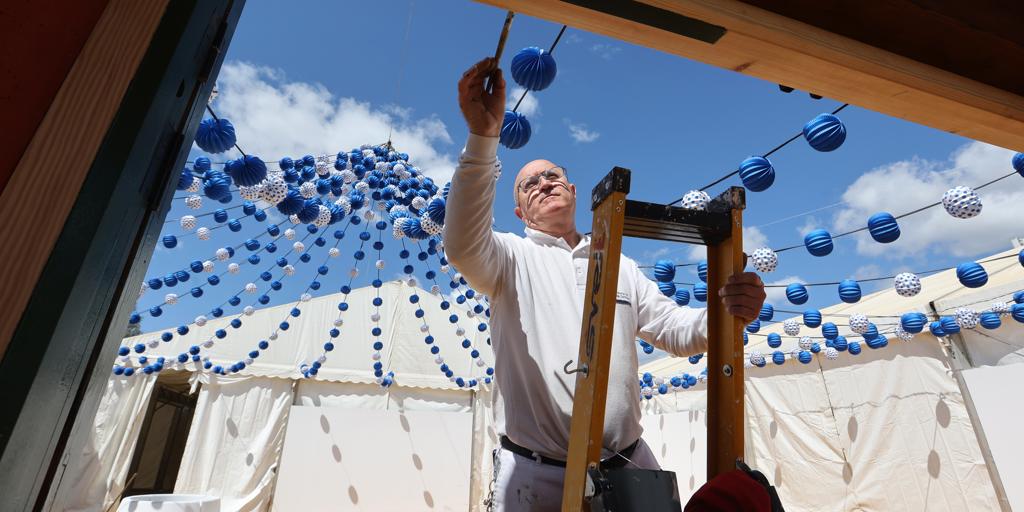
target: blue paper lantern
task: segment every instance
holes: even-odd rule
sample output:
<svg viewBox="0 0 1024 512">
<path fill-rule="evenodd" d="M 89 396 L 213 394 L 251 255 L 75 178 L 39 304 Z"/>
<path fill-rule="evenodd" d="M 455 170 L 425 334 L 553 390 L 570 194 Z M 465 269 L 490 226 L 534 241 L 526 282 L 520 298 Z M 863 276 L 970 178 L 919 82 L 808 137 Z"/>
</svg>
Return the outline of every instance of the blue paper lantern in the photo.
<svg viewBox="0 0 1024 512">
<path fill-rule="evenodd" d="M 815 256 L 821 257 L 830 254 L 833 249 L 833 243 L 832 238 L 829 232 L 823 229 L 816 229 L 805 235 L 804 244 L 809 253 Z"/>
<path fill-rule="evenodd" d="M 173 235 L 165 235 L 162 239 L 162 243 L 165 248 L 171 249 L 177 246 L 177 238 Z"/>
<path fill-rule="evenodd" d="M 934 321 L 929 323 L 929 330 L 932 335 L 936 337 L 943 337 L 947 335 L 942 326 L 942 321 Z"/>
<path fill-rule="evenodd" d="M 708 291 L 707 284 L 703 283 L 696 283 L 693 287 L 693 296 L 697 301 L 702 302 L 706 302 L 707 300 Z"/>
<path fill-rule="evenodd" d="M 1001 322 L 1000 315 L 997 313 L 989 311 L 981 314 L 979 319 L 979 323 L 983 328 L 988 329 L 996 329 L 1001 326 Z"/>
<path fill-rule="evenodd" d="M 822 316 L 819 310 L 814 309 L 804 310 L 803 317 L 803 321 L 804 325 L 810 328 L 816 328 L 821 325 L 822 320 Z"/>
<path fill-rule="evenodd" d="M 230 196 L 230 187 L 231 181 L 229 177 L 223 173 L 216 171 L 208 171 L 203 179 L 203 193 L 211 199 L 219 201 Z"/>
<path fill-rule="evenodd" d="M 782 340 L 781 336 L 777 333 L 768 333 L 767 339 L 767 343 L 769 347 L 773 348 L 777 348 L 781 346 Z"/>
<path fill-rule="evenodd" d="M 876 325 L 873 323 L 869 323 L 866 331 L 862 335 L 865 340 L 871 340 L 879 336 L 879 332 Z"/>
<path fill-rule="evenodd" d="M 697 264 L 697 274 L 699 279 L 703 282 L 707 283 L 707 278 L 708 266 L 707 261 L 702 261 Z"/>
<path fill-rule="evenodd" d="M 688 290 L 681 288 L 677 288 L 674 297 L 675 302 L 680 306 L 685 306 L 689 303 L 690 299 L 690 294 Z"/>
<path fill-rule="evenodd" d="M 434 198 L 428 204 L 426 209 L 429 218 L 438 225 L 443 225 L 445 220 L 446 206 L 446 201 L 441 198 Z"/>
<path fill-rule="evenodd" d="M 969 288 L 976 288 L 984 286 L 988 280 L 987 272 L 981 265 L 975 262 L 967 262 L 957 266 L 956 271 L 957 277 L 961 284 Z"/>
<path fill-rule="evenodd" d="M 874 349 L 884 348 L 888 343 L 887 339 L 884 335 L 878 334 L 871 339 L 865 338 L 865 341 L 869 348 Z"/>
<path fill-rule="evenodd" d="M 660 292 L 664 295 L 668 297 L 673 297 L 676 291 L 676 287 L 674 283 L 670 282 L 658 282 L 657 285 Z"/>
<path fill-rule="evenodd" d="M 759 156 L 751 156 L 743 161 L 739 167 L 739 173 L 744 187 L 753 192 L 758 192 L 766 190 L 773 184 L 775 177 L 775 171 L 770 161 L 766 158 Z"/>
<path fill-rule="evenodd" d="M 895 218 L 889 212 L 880 212 L 871 216 L 868 220 L 868 227 L 871 237 L 876 241 L 880 243 L 890 243 L 898 239 L 901 233 L 899 226 Z"/>
<path fill-rule="evenodd" d="M 228 214 L 226 210 L 221 208 L 214 211 L 213 216 L 214 220 L 218 223 L 222 223 L 226 222 L 228 218 Z"/>
<path fill-rule="evenodd" d="M 1017 303 L 1013 305 L 1011 309 L 1011 314 L 1014 320 L 1021 323 L 1024 323 L 1024 304 Z"/>
<path fill-rule="evenodd" d="M 199 172 L 204 173 L 211 169 L 211 163 L 210 159 L 204 156 L 200 156 L 195 159 L 194 164 L 194 169 Z"/>
<path fill-rule="evenodd" d="M 774 309 L 772 305 L 768 303 L 764 303 L 759 313 L 758 319 L 764 321 L 772 321 L 774 314 Z"/>
<path fill-rule="evenodd" d="M 751 323 L 746 326 L 746 331 L 750 333 L 756 333 L 759 331 L 760 327 L 760 320 L 756 319 L 754 319 Z"/>
<path fill-rule="evenodd" d="M 210 153 L 220 153 L 226 151 L 235 145 L 237 140 L 233 125 L 226 118 L 214 119 L 211 118 L 202 120 L 197 130 L 195 143 L 204 151 Z"/>
<path fill-rule="evenodd" d="M 838 351 L 847 351 L 849 344 L 847 340 L 844 336 L 837 336 L 833 341 L 832 339 L 833 347 Z"/>
<path fill-rule="evenodd" d="M 277 204 L 277 208 L 279 212 L 285 215 L 293 215 L 301 211 L 305 203 L 305 200 L 298 190 L 290 187 L 288 192 L 284 199 Z M 356 209 L 354 205 L 352 209 Z"/>
<path fill-rule="evenodd" d="M 267 169 L 265 164 L 259 157 L 252 155 L 245 155 L 244 157 L 228 161 L 225 166 L 225 172 L 231 177 L 233 181 L 239 185 L 249 187 L 257 185 L 265 179 L 267 175 Z"/>
<path fill-rule="evenodd" d="M 854 341 L 849 343 L 848 348 L 849 353 L 853 355 L 857 355 L 861 353 L 862 350 L 859 342 Z"/>
<path fill-rule="evenodd" d="M 803 364 L 807 364 L 811 362 L 812 356 L 810 352 L 802 350 L 798 354 L 798 360 Z"/>
<path fill-rule="evenodd" d="M 182 170 L 179 176 L 178 182 L 176 184 L 176 190 L 180 191 L 187 190 L 192 184 L 194 180 L 194 177 L 191 171 L 187 168 Z"/>
<path fill-rule="evenodd" d="M 532 91 L 539 91 L 549 87 L 557 75 L 557 66 L 551 53 L 543 49 L 535 47 L 529 47 L 521 50 L 513 57 L 510 68 L 512 77 L 515 82 L 527 90 Z"/>
<path fill-rule="evenodd" d="M 1024 290 L 1016 292 L 1015 292 L 1013 296 L 1013 301 L 1018 304 L 1024 303 Z"/>
<path fill-rule="evenodd" d="M 1024 249 L 1023 249 L 1019 252 L 1018 256 L 1018 260 L 1022 267 L 1023 265 L 1024 267 Z"/>
<path fill-rule="evenodd" d="M 838 336 L 838 327 L 834 323 L 830 322 L 825 322 L 821 327 L 823 337 L 827 340 L 835 340 Z"/>
<path fill-rule="evenodd" d="M 923 329 L 927 321 L 927 317 L 923 313 L 917 312 L 910 312 L 902 315 L 900 321 L 900 325 L 903 330 L 908 333 L 915 334 L 920 333 Z"/>
<path fill-rule="evenodd" d="M 809 296 L 806 288 L 803 284 L 797 283 L 792 283 L 786 287 L 786 295 L 788 300 L 795 305 L 800 305 L 806 303 Z"/>
<path fill-rule="evenodd" d="M 1017 153 L 1011 158 L 1012 166 L 1017 172 L 1019 174 L 1024 178 L 1024 153 Z"/>
<path fill-rule="evenodd" d="M 676 267 L 674 263 L 671 260 L 663 259 L 657 261 L 654 266 L 654 275 L 656 280 L 660 282 L 670 282 L 674 279 Z"/>
<path fill-rule="evenodd" d="M 510 149 L 517 149 L 522 147 L 529 141 L 531 134 L 531 129 L 530 124 L 524 115 L 520 113 L 509 110 L 505 112 L 500 135 L 500 140 L 501 144 Z"/>
<path fill-rule="evenodd" d="M 850 279 L 844 279 L 838 286 L 839 295 L 841 300 L 846 303 L 857 303 L 861 298 L 861 289 L 857 281 Z"/>
<path fill-rule="evenodd" d="M 960 326 L 956 321 L 955 317 L 949 316 L 945 316 L 940 318 L 940 322 L 942 330 L 948 335 L 955 334 L 960 332 Z"/>
<path fill-rule="evenodd" d="M 846 128 L 840 119 L 833 114 L 823 113 L 817 116 L 805 124 L 803 128 L 803 135 L 811 147 L 818 151 L 825 152 L 833 151 L 842 145 L 846 137 Z"/>
<path fill-rule="evenodd" d="M 774 351 L 772 355 L 772 360 L 774 364 L 779 365 L 784 364 L 785 360 L 785 355 L 780 351 Z"/>
<path fill-rule="evenodd" d="M 311 223 L 317 219 L 319 212 L 320 202 L 315 199 L 309 199 L 304 201 L 302 209 L 296 214 L 301 223 Z"/>
</svg>

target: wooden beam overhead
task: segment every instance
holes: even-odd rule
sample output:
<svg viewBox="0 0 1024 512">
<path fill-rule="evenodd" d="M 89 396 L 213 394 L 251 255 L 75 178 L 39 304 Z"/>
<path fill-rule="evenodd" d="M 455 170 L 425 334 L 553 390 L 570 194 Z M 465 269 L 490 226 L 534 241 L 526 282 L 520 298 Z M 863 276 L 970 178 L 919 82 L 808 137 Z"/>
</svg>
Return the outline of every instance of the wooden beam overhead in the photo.
<svg viewBox="0 0 1024 512">
<path fill-rule="evenodd" d="M 986 66 L 972 66 L 962 52 L 941 69 L 942 58 L 925 58 L 920 44 L 910 48 L 906 38 L 876 37 L 869 42 L 890 46 L 884 49 L 837 33 L 867 37 L 872 32 L 842 26 L 842 17 L 804 16 L 805 20 L 829 27 L 832 31 L 736 0 L 653 0 L 631 1 L 595 0 L 478 0 L 491 5 L 711 64 L 775 83 L 786 85 L 965 137 L 1024 152 L 1024 96 L 1014 92 L 1021 89 L 1006 80 L 1006 71 L 991 72 Z M 1011 52 L 1006 49 L 1020 48 L 1016 39 L 1004 35 L 1006 29 L 1000 25 L 987 32 L 983 27 L 963 28 L 964 47 L 975 48 L 979 60 L 991 62 L 998 57 L 1005 67 L 1014 71 L 1024 68 L 1024 50 Z M 898 7 L 907 16 L 918 16 L 924 21 L 948 14 L 926 9 L 911 9 L 909 1 L 889 0 L 885 4 Z M 872 18 L 872 3 L 846 3 L 851 11 L 850 24 Z M 903 20 L 905 26 L 933 37 L 942 37 L 934 22 L 922 28 L 914 18 Z M 788 13 L 772 0 L 751 0 L 774 10 Z M 993 51 L 991 41 L 998 39 L 1000 55 L 985 55 Z M 879 21 L 879 28 L 892 29 L 892 20 Z M 974 20 L 997 20 L 1001 18 L 980 16 Z"/>
</svg>

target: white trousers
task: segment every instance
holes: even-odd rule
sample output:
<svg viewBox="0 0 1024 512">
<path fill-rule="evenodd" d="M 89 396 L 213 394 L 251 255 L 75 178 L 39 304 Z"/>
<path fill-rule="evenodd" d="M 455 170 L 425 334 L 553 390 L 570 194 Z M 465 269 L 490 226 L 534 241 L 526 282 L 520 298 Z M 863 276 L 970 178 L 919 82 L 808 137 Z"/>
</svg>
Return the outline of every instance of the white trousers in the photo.
<svg viewBox="0 0 1024 512">
<path fill-rule="evenodd" d="M 494 472 L 492 486 L 493 493 L 492 498 L 494 512 L 559 512 L 561 508 L 561 499 L 563 491 L 564 468 L 541 463 L 531 458 L 524 457 L 499 447 L 494 453 Z M 626 467 L 645 469 L 660 469 L 660 466 L 649 446 L 641 438 L 630 459 L 633 464 L 627 463 Z"/>
</svg>

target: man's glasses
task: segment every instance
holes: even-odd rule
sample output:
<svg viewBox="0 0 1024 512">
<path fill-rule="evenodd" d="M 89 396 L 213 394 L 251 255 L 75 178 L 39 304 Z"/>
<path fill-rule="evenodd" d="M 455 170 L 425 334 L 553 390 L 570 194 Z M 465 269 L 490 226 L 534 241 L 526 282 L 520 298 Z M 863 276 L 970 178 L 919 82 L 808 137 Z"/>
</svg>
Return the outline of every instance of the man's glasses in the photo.
<svg viewBox="0 0 1024 512">
<path fill-rule="evenodd" d="M 524 193 L 528 193 L 538 186 L 541 182 L 542 179 L 548 181 L 556 181 L 565 178 L 567 174 L 565 168 L 558 166 L 556 166 L 540 173 L 523 179 L 519 184 L 519 190 Z"/>
</svg>

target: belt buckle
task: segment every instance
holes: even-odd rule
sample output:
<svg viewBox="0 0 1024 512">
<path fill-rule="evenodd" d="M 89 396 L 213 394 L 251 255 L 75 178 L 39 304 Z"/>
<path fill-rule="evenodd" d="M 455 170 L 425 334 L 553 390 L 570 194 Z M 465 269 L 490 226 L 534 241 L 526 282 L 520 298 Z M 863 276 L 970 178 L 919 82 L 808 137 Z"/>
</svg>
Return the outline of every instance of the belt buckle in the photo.
<svg viewBox="0 0 1024 512">
<path fill-rule="evenodd" d="M 531 454 L 534 460 L 539 464 L 544 464 L 543 458 L 538 452 L 534 451 Z"/>
</svg>

